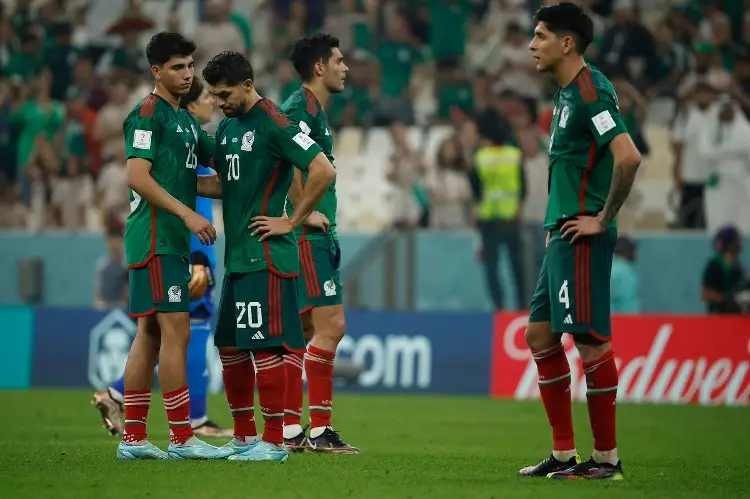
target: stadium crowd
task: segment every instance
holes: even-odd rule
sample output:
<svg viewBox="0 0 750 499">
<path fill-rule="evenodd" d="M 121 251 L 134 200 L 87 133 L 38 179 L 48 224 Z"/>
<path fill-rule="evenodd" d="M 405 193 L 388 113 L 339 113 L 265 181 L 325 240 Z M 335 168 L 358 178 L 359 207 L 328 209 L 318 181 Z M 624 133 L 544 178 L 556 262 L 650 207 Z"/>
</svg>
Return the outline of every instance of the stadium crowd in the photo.
<svg viewBox="0 0 750 499">
<path fill-rule="evenodd" d="M 122 1 L 123 12 L 114 11 L 105 37 L 91 38 L 86 18 L 94 2 L 55 0 L 15 0 L 0 4 L 0 182 L 1 228 L 96 230 L 122 224 L 129 211 L 120 125 L 129 110 L 151 89 L 143 45 L 149 34 L 160 29 L 182 30 L 197 41 L 196 67 L 224 48 L 251 54 L 261 92 L 280 103 L 300 84 L 286 56 L 290 43 L 302 34 L 322 30 L 339 36 L 350 70 L 346 91 L 334 97 L 329 114 L 335 128 L 388 129 L 391 153 L 381 166 L 397 206 L 390 222 L 397 226 L 455 229 L 473 226 L 482 192 L 474 171 L 477 152 L 487 145 L 508 144 L 523 151 L 523 200 L 512 220 L 538 232 L 546 201 L 547 150 L 553 80 L 537 73 L 527 47 L 533 27 L 531 17 L 540 0 L 292 0 L 209 0 L 174 3 L 174 9 L 150 16 L 151 1 Z M 623 212 L 621 225 L 632 228 L 716 228 L 729 222 L 750 233 L 750 214 L 738 208 L 750 197 L 750 142 L 742 138 L 750 134 L 750 13 L 747 0 L 689 1 L 584 0 L 595 20 L 596 38 L 587 58 L 614 81 L 628 128 L 647 161 L 640 181 Z M 413 130 L 447 129 L 451 132 L 429 147 L 418 147 L 408 138 Z M 184 8 L 195 9 L 197 21 L 186 27 Z"/>
</svg>

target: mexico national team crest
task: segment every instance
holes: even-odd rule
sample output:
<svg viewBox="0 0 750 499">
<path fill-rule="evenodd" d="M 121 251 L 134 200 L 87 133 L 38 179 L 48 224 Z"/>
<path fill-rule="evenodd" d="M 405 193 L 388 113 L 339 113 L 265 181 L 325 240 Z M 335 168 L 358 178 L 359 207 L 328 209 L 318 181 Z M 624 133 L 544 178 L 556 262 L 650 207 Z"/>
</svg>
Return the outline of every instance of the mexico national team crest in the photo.
<svg viewBox="0 0 750 499">
<path fill-rule="evenodd" d="M 335 296 L 336 294 L 336 286 L 335 282 L 331 279 L 330 279 L 326 281 L 325 280 L 323 287 L 325 296 Z"/>
<path fill-rule="evenodd" d="M 181 302 L 181 289 L 180 287 L 175 285 L 176 286 L 171 286 L 168 290 L 168 299 L 170 303 L 177 303 Z"/>
<path fill-rule="evenodd" d="M 565 128 L 568 120 L 569 114 L 569 110 L 568 106 L 564 106 L 564 107 L 561 112 L 559 123 L 559 127 L 561 128 Z"/>
<path fill-rule="evenodd" d="M 127 314 L 120 310 L 113 310 L 91 329 L 89 337 L 88 380 L 97 389 L 104 388 L 119 378 L 123 373 L 133 339 L 136 334 L 136 324 Z"/>
<path fill-rule="evenodd" d="M 242 139 L 241 150 L 244 151 L 252 151 L 252 147 L 254 142 L 254 131 L 249 131 L 243 135 Z"/>
</svg>

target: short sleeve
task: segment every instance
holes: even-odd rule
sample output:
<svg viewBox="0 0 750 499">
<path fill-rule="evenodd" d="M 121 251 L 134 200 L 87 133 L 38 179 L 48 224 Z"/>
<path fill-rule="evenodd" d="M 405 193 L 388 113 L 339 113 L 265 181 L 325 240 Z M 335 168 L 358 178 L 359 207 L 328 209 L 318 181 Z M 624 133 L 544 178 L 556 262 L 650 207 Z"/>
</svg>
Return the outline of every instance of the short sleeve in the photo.
<svg viewBox="0 0 750 499">
<path fill-rule="evenodd" d="M 600 99 L 594 101 L 586 104 L 588 119 L 589 117 L 588 126 L 598 146 L 604 146 L 617 136 L 628 131 L 621 118 L 618 107 L 611 99 L 603 95 Z"/>
<path fill-rule="evenodd" d="M 212 165 L 213 158 L 215 153 L 216 140 L 198 125 L 198 142 L 197 153 L 198 163 L 201 165 L 208 166 Z"/>
<path fill-rule="evenodd" d="M 148 116 L 132 115 L 126 119 L 123 127 L 125 142 L 126 159 L 135 158 L 145 159 L 153 162 L 155 157 L 159 137 L 161 132 L 161 128 L 155 116 Z"/>
<path fill-rule="evenodd" d="M 720 263 L 716 259 L 712 259 L 707 265 L 704 270 L 702 280 L 703 287 L 712 289 L 721 292 L 725 290 L 724 273 Z"/>
<path fill-rule="evenodd" d="M 317 155 L 322 151 L 315 141 L 302 131 L 298 125 L 294 124 L 287 125 L 289 126 L 276 128 L 275 133 L 275 140 L 279 154 L 284 159 L 302 171 L 306 171 L 308 166 Z"/>
</svg>

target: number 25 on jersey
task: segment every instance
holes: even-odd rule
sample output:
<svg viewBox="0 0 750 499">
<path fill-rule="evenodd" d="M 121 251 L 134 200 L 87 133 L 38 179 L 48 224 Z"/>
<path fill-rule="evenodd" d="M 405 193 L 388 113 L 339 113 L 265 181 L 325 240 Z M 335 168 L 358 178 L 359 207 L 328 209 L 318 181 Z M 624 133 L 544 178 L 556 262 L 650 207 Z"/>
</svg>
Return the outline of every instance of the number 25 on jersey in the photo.
<svg viewBox="0 0 750 499">
<path fill-rule="evenodd" d="M 235 180 L 239 180 L 240 173 L 240 169 L 239 154 L 226 154 L 225 158 L 227 162 L 227 180 L 230 181 Z"/>
</svg>

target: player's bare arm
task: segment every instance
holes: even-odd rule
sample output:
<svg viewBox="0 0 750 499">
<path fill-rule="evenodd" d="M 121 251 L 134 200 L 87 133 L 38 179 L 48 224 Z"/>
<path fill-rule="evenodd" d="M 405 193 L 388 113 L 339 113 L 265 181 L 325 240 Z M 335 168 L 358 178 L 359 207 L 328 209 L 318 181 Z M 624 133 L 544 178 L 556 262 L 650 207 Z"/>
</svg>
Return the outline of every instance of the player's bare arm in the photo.
<svg viewBox="0 0 750 499">
<path fill-rule="evenodd" d="M 252 236 L 261 235 L 260 241 L 264 241 L 271 236 L 285 234 L 290 232 L 310 216 L 337 175 L 335 169 L 322 151 L 312 161 L 308 166 L 308 174 L 306 186 L 291 218 L 258 216 L 253 218 L 249 228 L 253 229 Z"/>
<path fill-rule="evenodd" d="M 181 218 L 191 232 L 195 234 L 203 244 L 213 244 L 216 238 L 216 231 L 209 221 L 196 213 L 173 197 L 156 182 L 150 174 L 152 165 L 150 161 L 139 158 L 129 158 L 126 163 L 126 167 L 128 186 L 130 188 L 155 207 L 165 210 Z"/>
<path fill-rule="evenodd" d="M 299 170 L 295 170 L 293 180 L 289 190 L 288 198 L 294 207 L 298 206 L 302 198 L 304 188 L 303 185 L 302 174 Z M 324 231 L 328 229 L 330 222 L 326 216 L 317 211 L 313 211 L 305 220 L 303 223 L 309 226 L 319 228 Z"/>
<path fill-rule="evenodd" d="M 561 231 L 565 238 L 571 237 L 571 243 L 575 243 L 578 238 L 602 233 L 614 219 L 630 193 L 641 161 L 641 156 L 628 133 L 622 133 L 612 139 L 609 146 L 613 156 L 613 172 L 612 181 L 605 205 L 597 217 L 589 216 L 581 216 L 567 222 L 562 226 Z"/>
<path fill-rule="evenodd" d="M 222 196 L 222 192 L 221 183 L 218 174 L 214 173 L 213 175 L 198 176 L 197 191 L 198 196 L 215 199 L 220 199 Z"/>
</svg>

